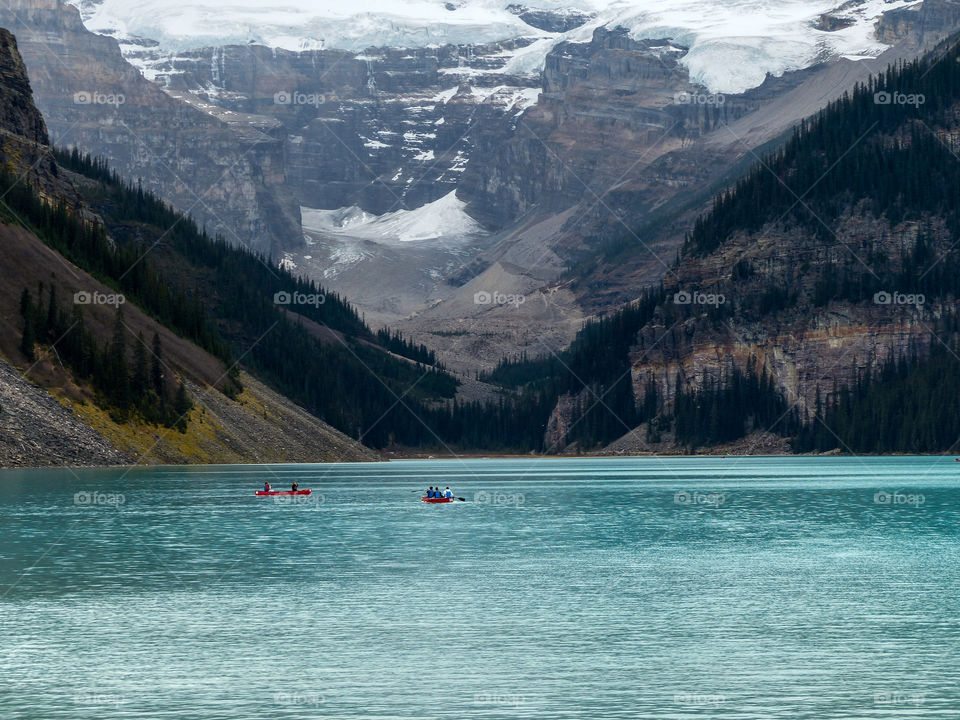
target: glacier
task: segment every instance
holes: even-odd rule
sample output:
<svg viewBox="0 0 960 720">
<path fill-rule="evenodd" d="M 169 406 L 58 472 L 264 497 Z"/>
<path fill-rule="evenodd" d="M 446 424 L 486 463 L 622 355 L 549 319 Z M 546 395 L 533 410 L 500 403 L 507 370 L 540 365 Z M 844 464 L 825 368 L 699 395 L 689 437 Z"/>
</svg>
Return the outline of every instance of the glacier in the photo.
<svg viewBox="0 0 960 720">
<path fill-rule="evenodd" d="M 302 224 L 304 231 L 327 237 L 368 240 L 386 244 L 438 241 L 444 245 L 454 245 L 486 234 L 480 224 L 467 214 L 465 203 L 457 198 L 455 190 L 442 197 L 413 210 L 401 209 L 379 215 L 370 214 L 355 206 L 329 210 L 301 207 Z"/>
<path fill-rule="evenodd" d="M 508 72 L 538 74 L 551 47 L 562 41 L 585 42 L 598 27 L 625 27 L 635 39 L 668 38 L 690 49 L 683 61 L 694 80 L 714 92 L 739 93 L 761 84 L 768 73 L 775 76 L 834 57 L 873 58 L 886 48 L 873 35 L 874 22 L 885 11 L 920 5 L 920 0 L 642 0 L 536 0 L 525 7 L 547 10 L 574 10 L 595 15 L 585 25 L 564 33 L 548 33 L 529 26 L 506 8 L 518 0 L 322 0 L 287 0 L 274 4 L 260 0 L 70 0 L 80 11 L 85 24 L 92 31 L 116 37 L 131 54 L 144 48 L 134 44 L 124 45 L 123 39 L 143 38 L 159 42 L 157 53 L 172 53 L 192 48 L 253 42 L 291 50 L 334 48 L 357 51 L 376 46 L 411 47 L 489 42 L 519 37 L 538 39 L 513 55 L 504 69 Z M 851 20 L 849 27 L 830 32 L 815 28 L 816 19 L 827 12 Z"/>
</svg>

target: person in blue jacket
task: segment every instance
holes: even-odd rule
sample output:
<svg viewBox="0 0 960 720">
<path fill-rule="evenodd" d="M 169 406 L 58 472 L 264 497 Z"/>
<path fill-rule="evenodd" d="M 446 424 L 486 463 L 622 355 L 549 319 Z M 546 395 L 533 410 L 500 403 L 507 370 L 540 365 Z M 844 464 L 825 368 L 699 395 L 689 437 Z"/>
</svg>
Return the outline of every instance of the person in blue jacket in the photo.
<svg viewBox="0 0 960 720">
<path fill-rule="evenodd" d="M 444 497 L 449 499 L 453 499 L 453 494 L 448 485 L 445 489 L 444 493 Z"/>
</svg>

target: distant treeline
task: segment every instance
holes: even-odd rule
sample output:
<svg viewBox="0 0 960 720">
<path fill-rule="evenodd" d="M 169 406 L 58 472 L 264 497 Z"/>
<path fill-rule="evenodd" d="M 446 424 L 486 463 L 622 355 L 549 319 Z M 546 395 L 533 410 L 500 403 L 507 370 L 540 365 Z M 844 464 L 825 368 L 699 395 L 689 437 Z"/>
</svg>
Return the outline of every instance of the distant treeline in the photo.
<svg viewBox="0 0 960 720">
<path fill-rule="evenodd" d="M 660 399 L 647 397 L 638 405 L 632 386 L 630 352 L 639 330 L 652 319 L 654 312 L 664 297 L 662 288 L 646 290 L 638 300 L 605 317 L 586 323 L 568 349 L 555 356 L 530 359 L 523 355 L 511 360 L 502 360 L 491 373 L 481 375 L 480 379 L 522 392 L 514 398 L 521 411 L 536 417 L 540 426 L 545 428 L 552 409 L 562 395 L 576 396 L 570 426 L 562 444 L 576 443 L 583 448 L 593 448 L 618 438 L 640 423 L 657 415 Z M 537 449 L 554 452 L 558 447 L 544 447 L 542 443 Z"/>
<path fill-rule="evenodd" d="M 960 347 L 955 342 L 948 347 L 934 337 L 926 353 L 920 354 L 915 347 L 910 353 L 897 358 L 889 357 L 879 371 L 869 367 L 851 386 L 834 387 L 824 402 L 818 389 L 814 414 L 794 440 L 794 448 L 797 452 L 840 450 L 847 452 L 878 453 L 890 452 L 923 453 L 953 451 L 960 442 Z"/>
<path fill-rule="evenodd" d="M 404 339 L 402 333 L 398 331 L 393 332 L 385 328 L 377 331 L 377 339 L 380 345 L 392 352 L 421 363 L 443 369 L 443 365 L 437 362 L 436 354 L 423 344 L 416 345 Z"/>
</svg>

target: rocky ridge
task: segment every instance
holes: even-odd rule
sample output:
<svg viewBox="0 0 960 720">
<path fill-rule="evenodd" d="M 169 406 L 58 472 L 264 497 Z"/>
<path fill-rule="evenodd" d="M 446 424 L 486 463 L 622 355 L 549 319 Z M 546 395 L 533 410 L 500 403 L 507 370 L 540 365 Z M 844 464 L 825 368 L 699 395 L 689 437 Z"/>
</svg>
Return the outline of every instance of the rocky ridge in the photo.
<svg viewBox="0 0 960 720">
<path fill-rule="evenodd" d="M 229 241 L 269 253 L 300 243 L 298 204 L 284 189 L 283 138 L 270 127 L 253 124 L 227 123 L 164 93 L 123 59 L 115 40 L 86 31 L 76 8 L 59 0 L 15 0 L 0 7 L 0 24 L 16 33 L 38 106 L 46 119 L 53 145 L 78 148 L 107 158 L 112 166 L 126 178 L 137 180 L 195 218 L 211 232 L 221 234 Z"/>
</svg>

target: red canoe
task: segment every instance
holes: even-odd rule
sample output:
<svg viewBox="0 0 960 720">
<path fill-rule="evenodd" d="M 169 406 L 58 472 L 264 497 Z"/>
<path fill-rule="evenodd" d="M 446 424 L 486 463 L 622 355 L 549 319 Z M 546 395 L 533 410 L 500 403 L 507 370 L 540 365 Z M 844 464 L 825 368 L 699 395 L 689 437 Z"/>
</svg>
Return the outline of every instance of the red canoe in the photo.
<svg viewBox="0 0 960 720">
<path fill-rule="evenodd" d="M 262 491 L 264 490 L 255 491 L 255 495 L 260 496 L 294 495 L 308 495 L 311 493 L 311 489 L 304 489 L 306 490 L 288 491 Z"/>
<path fill-rule="evenodd" d="M 421 497 L 422 502 L 431 503 L 448 503 L 453 502 L 453 498 L 431 498 Z"/>
</svg>

